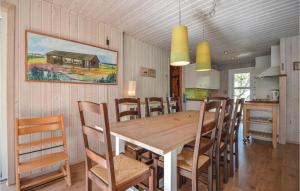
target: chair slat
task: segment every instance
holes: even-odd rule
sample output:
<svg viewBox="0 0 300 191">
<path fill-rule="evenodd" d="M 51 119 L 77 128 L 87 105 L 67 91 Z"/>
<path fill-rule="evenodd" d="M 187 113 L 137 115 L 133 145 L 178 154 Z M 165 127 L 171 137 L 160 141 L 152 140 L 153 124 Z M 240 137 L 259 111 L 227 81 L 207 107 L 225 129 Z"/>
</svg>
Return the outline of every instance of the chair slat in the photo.
<svg viewBox="0 0 300 191">
<path fill-rule="evenodd" d="M 88 158 L 89 158 L 93 161 L 95 162 L 102 167 L 106 169 L 107 169 L 107 163 L 105 158 L 99 154 L 87 148 L 85 150 Z"/>
<path fill-rule="evenodd" d="M 30 142 L 28 143 L 19 144 L 17 149 L 20 150 L 28 149 L 33 148 L 39 147 L 45 145 L 56 143 L 63 142 L 63 136 L 56 136 L 58 137 L 53 137 L 39 140 Z"/>
<path fill-rule="evenodd" d="M 52 116 L 45 118 L 37 118 L 23 119 L 19 119 L 17 120 L 18 126 L 40 125 L 47 124 L 56 123 L 60 123 L 62 116 L 60 115 L 56 116 Z"/>
<path fill-rule="evenodd" d="M 98 129 L 90 127 L 85 125 L 84 127 L 83 125 L 83 132 L 85 135 L 94 137 L 96 139 L 101 141 L 102 142 L 104 141 L 103 136 L 103 132 Z"/>
<path fill-rule="evenodd" d="M 55 124 L 41 125 L 29 127 L 21 128 L 18 129 L 18 134 L 21 135 L 25 135 L 29 134 L 45 132 L 49 131 L 53 131 L 60 130 L 62 129 L 61 124 L 57 123 L 53 123 Z"/>
</svg>

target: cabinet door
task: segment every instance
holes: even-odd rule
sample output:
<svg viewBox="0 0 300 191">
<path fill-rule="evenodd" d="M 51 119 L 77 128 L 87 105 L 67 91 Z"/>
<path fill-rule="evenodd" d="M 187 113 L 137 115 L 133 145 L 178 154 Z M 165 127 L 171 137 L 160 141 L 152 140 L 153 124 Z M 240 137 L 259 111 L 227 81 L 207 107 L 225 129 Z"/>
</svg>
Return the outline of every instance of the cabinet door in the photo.
<svg viewBox="0 0 300 191">
<path fill-rule="evenodd" d="M 280 39 L 280 74 L 286 74 L 285 68 L 286 66 L 285 67 L 286 57 L 286 39 Z"/>
</svg>

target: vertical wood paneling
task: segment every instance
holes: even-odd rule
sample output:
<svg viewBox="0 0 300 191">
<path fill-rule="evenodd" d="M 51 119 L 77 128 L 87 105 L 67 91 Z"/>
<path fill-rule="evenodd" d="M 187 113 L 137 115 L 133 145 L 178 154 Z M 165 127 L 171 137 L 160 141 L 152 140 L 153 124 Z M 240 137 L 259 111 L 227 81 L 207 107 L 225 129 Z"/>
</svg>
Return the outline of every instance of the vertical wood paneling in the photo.
<svg viewBox="0 0 300 191">
<path fill-rule="evenodd" d="M 17 66 L 18 86 L 19 86 L 18 93 L 17 108 L 19 108 L 17 116 L 21 118 L 34 117 L 44 117 L 52 115 L 63 114 L 65 118 L 65 126 L 67 138 L 69 156 L 72 164 L 83 161 L 84 159 L 84 153 L 77 103 L 78 100 L 86 100 L 100 103 L 106 101 L 109 105 L 110 120 L 115 122 L 114 111 L 114 98 L 122 96 L 123 68 L 122 58 L 123 44 L 123 32 L 108 25 L 92 19 L 83 16 L 47 1 L 39 0 L 21 0 L 14 3 L 17 7 L 18 23 L 17 31 L 19 42 L 17 53 L 18 62 Z M 109 48 L 119 51 L 119 68 L 118 85 L 88 85 L 80 84 L 38 83 L 25 82 L 25 32 L 26 28 L 32 30 L 87 43 L 108 48 L 105 44 L 106 37 L 110 39 L 110 44 Z M 32 139 L 37 139 L 52 136 L 52 134 L 46 133 L 47 134 L 33 136 Z M 44 155 L 56 150 L 44 151 L 28 157 L 33 157 L 37 155 Z M 96 118 L 91 118 L 91 121 L 97 123 L 100 121 Z M 100 149 L 99 144 L 95 144 L 96 149 Z M 30 138 L 23 138 L 22 141 L 28 141 Z M 48 171 L 48 168 L 44 168 L 43 171 Z"/>
<path fill-rule="evenodd" d="M 129 80 L 133 80 L 137 81 L 137 89 L 136 96 L 142 98 L 153 96 L 161 96 L 165 98 L 169 91 L 169 76 L 168 78 L 169 70 L 169 51 L 145 43 L 141 41 L 137 40 L 130 36 L 125 34 L 124 37 L 124 96 L 127 96 L 128 84 Z M 139 73 L 141 67 L 144 67 L 156 69 L 156 78 L 141 77 Z"/>
</svg>

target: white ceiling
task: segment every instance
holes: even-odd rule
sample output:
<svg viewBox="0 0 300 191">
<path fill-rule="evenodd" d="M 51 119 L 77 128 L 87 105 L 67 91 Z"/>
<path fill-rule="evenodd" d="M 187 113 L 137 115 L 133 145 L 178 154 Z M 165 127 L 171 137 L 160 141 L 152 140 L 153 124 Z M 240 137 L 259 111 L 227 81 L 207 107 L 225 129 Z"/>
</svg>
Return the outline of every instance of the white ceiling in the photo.
<svg viewBox="0 0 300 191">
<path fill-rule="evenodd" d="M 189 36 L 191 51 L 193 55 L 196 44 L 202 39 L 203 23 L 205 23 L 205 38 L 211 42 L 212 59 L 215 64 L 238 63 L 251 63 L 256 56 L 264 55 L 270 52 L 270 46 L 274 44 L 278 44 L 281 37 L 286 37 L 295 35 L 299 35 L 299 0 L 217 0 L 216 13 L 213 17 L 202 16 L 208 13 L 212 6 L 213 0 L 181 0 L 182 14 L 182 24 L 187 25 L 189 30 Z M 126 33 L 151 44 L 170 49 L 170 42 L 172 26 L 178 24 L 178 0 L 48 0 L 54 3 L 86 16 L 100 20 L 106 23 L 121 29 Z M 227 51 L 230 53 L 225 55 L 223 51 Z"/>
</svg>

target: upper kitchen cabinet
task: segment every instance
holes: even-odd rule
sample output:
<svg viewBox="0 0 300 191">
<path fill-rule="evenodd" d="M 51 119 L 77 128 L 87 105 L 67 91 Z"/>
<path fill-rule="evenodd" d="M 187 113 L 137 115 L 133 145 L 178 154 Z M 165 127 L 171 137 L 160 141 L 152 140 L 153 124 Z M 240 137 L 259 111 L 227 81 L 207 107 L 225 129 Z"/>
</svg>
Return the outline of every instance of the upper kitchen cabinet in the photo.
<svg viewBox="0 0 300 191">
<path fill-rule="evenodd" d="M 299 60 L 299 46 L 300 36 L 296 36 L 292 37 L 286 38 L 281 38 L 280 41 L 280 73 L 283 74 L 287 74 L 290 69 L 292 69 L 294 62 L 298 62 Z"/>
<path fill-rule="evenodd" d="M 217 70 L 211 69 L 213 70 L 209 71 L 199 72 L 195 71 L 195 64 L 191 64 L 183 67 L 184 73 L 184 84 L 185 88 L 194 88 L 213 89 L 219 89 L 220 87 L 220 72 Z"/>
</svg>

